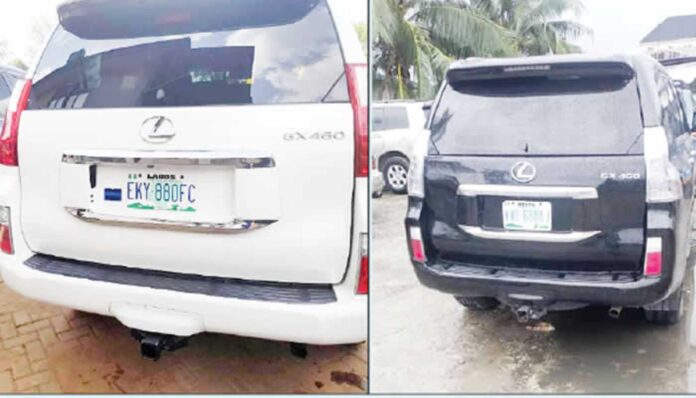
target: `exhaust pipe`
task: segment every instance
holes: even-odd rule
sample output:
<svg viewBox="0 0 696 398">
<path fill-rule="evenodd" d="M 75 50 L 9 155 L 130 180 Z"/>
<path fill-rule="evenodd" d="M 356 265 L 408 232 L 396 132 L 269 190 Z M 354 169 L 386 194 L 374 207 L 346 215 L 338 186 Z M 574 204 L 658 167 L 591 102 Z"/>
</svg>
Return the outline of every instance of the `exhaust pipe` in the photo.
<svg viewBox="0 0 696 398">
<path fill-rule="evenodd" d="M 608 315 L 613 319 L 619 319 L 621 315 L 622 309 L 622 307 L 611 307 L 608 312 Z"/>
<path fill-rule="evenodd" d="M 131 332 L 132 337 L 136 339 L 140 344 L 140 350 L 142 357 L 156 362 L 160 359 L 163 351 L 167 351 L 172 352 L 187 346 L 188 342 L 188 338 L 186 337 L 167 335 L 142 331 L 133 329 Z"/>
</svg>

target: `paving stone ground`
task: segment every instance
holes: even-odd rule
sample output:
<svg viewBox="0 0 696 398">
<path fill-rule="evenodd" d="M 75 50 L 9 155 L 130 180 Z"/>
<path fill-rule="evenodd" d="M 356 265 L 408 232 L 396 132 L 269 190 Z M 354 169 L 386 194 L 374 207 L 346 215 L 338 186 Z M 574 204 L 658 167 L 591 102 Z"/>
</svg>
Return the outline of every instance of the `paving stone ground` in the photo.
<svg viewBox="0 0 696 398">
<path fill-rule="evenodd" d="M 43 304 L 20 296 L 10 290 L 4 283 L 0 282 L 0 393 L 215 393 L 364 393 L 367 373 L 367 344 L 330 347 L 308 346 L 308 355 L 304 360 L 290 354 L 289 344 L 234 336 L 206 334 L 193 337 L 186 348 L 173 353 L 165 353 L 159 363 L 141 359 L 137 342 L 131 338 L 128 329 L 114 319 Z"/>
</svg>

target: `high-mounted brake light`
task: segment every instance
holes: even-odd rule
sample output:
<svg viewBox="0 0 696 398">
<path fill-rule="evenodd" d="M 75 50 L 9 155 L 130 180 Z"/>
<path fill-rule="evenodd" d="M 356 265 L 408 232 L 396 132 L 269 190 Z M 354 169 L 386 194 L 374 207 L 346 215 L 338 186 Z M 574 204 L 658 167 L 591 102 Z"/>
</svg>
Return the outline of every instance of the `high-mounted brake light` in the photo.
<svg viewBox="0 0 696 398">
<path fill-rule="evenodd" d="M 421 264 L 425 263 L 427 259 L 425 255 L 421 232 L 419 227 L 409 227 L 409 238 L 411 249 L 412 259 L 413 261 Z"/>
<path fill-rule="evenodd" d="M 17 146 L 20 121 L 22 112 L 27 108 L 32 87 L 32 80 L 27 80 L 23 82 L 18 82 L 10 99 L 9 105 L 3 123 L 2 132 L 0 135 L 0 164 L 7 166 L 18 166 L 18 150 Z"/>
<path fill-rule="evenodd" d="M 346 64 L 346 73 L 351 104 L 353 108 L 354 117 L 355 147 L 355 173 L 356 177 L 368 177 L 370 164 L 369 155 L 368 120 L 367 97 L 367 76 L 368 70 L 366 64 Z"/>
<path fill-rule="evenodd" d="M 644 276 L 659 276 L 662 272 L 662 238 L 656 237 L 648 237 L 647 241 L 644 268 Z"/>
<path fill-rule="evenodd" d="M 360 234 L 360 267 L 358 283 L 356 293 L 362 295 L 368 294 L 369 290 L 369 238 L 368 234 Z"/>
</svg>

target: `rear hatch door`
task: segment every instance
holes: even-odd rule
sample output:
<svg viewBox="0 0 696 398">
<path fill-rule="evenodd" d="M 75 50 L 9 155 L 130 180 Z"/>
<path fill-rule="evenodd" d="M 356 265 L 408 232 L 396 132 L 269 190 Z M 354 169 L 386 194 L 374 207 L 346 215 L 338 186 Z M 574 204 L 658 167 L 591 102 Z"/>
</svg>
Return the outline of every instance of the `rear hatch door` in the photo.
<svg viewBox="0 0 696 398">
<path fill-rule="evenodd" d="M 642 135 L 643 128 L 638 90 L 633 69 L 624 63 L 580 63 L 452 70 L 432 122 L 432 147 L 426 162 L 426 203 L 429 209 L 428 234 L 441 259 L 501 267 L 577 271 L 638 271 L 643 253 L 646 190 Z"/>
<path fill-rule="evenodd" d="M 37 252 L 80 260 L 181 273 L 255 280 L 312 283 L 337 283 L 343 279 L 349 256 L 354 180 L 353 114 L 349 99 L 343 58 L 330 12 L 324 0 L 206 0 L 193 3 L 188 1 L 75 1 L 61 8 L 61 21 L 36 70 L 29 108 L 23 115 L 19 140 L 23 233 L 30 248 Z"/>
</svg>

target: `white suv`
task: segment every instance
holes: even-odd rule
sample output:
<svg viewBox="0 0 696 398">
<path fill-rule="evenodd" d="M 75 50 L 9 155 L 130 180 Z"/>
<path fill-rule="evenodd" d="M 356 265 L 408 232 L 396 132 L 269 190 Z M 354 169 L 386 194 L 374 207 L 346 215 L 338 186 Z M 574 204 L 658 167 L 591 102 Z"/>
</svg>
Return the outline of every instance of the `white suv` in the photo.
<svg viewBox="0 0 696 398">
<path fill-rule="evenodd" d="M 372 123 L 372 153 L 378 160 L 378 168 L 383 175 L 386 189 L 398 194 L 407 194 L 407 178 L 415 137 L 424 129 L 426 118 L 423 102 L 398 102 L 374 103 L 371 111 Z"/>
<path fill-rule="evenodd" d="M 27 297 L 88 312 L 114 316 L 156 351 L 170 346 L 180 337 L 213 332 L 320 345 L 357 343 L 367 339 L 367 203 L 370 193 L 367 136 L 367 61 L 353 26 L 333 12 L 336 0 L 167 0 L 72 0 L 59 6 L 60 23 L 35 67 L 14 92 L 0 141 L 0 263 L 3 277 L 9 286 Z"/>
</svg>

